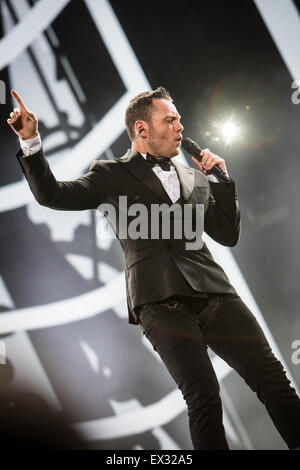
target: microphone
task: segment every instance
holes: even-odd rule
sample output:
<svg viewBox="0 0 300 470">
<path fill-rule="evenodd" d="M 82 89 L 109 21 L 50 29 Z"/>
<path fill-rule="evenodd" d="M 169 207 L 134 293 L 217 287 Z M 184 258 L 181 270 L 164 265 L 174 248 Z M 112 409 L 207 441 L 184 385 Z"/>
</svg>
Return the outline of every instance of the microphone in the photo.
<svg viewBox="0 0 300 470">
<path fill-rule="evenodd" d="M 190 154 L 195 157 L 198 161 L 202 162 L 202 157 L 200 154 L 202 150 L 196 142 L 189 138 L 184 138 L 181 143 L 183 148 Z M 227 183 L 231 183 L 231 180 L 226 174 L 218 165 L 214 165 L 209 171 L 208 169 L 208 174 L 213 174 L 219 178 Z"/>
</svg>

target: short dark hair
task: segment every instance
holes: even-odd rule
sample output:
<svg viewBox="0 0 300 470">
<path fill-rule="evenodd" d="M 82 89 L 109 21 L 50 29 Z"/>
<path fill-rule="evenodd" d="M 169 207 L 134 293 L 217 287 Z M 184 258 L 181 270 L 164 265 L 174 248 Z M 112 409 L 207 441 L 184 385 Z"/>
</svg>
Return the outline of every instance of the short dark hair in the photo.
<svg viewBox="0 0 300 470">
<path fill-rule="evenodd" d="M 161 86 L 154 90 L 141 93 L 137 95 L 131 99 L 125 113 L 125 122 L 128 134 L 131 141 L 135 139 L 135 128 L 134 128 L 136 120 L 143 120 L 149 122 L 151 118 L 152 99 L 167 99 L 172 102 L 173 101 L 168 90 Z"/>
</svg>

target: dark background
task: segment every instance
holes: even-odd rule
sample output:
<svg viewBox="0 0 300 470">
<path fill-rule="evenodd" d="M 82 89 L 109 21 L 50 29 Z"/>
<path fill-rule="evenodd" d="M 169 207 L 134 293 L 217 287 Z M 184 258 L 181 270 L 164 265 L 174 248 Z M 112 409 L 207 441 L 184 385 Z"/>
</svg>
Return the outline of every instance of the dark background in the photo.
<svg viewBox="0 0 300 470">
<path fill-rule="evenodd" d="M 229 174 L 236 183 L 242 217 L 242 231 L 239 243 L 231 251 L 296 382 L 300 386 L 300 366 L 292 362 L 292 343 L 300 337 L 299 304 L 299 224 L 298 193 L 300 169 L 298 144 L 300 107 L 291 103 L 293 80 L 254 3 L 250 0 L 170 1 L 150 1 L 111 0 L 112 7 L 152 88 L 162 85 L 170 91 L 185 127 L 184 134 L 225 158 Z M 146 407 L 174 389 L 172 381 L 142 343 L 138 331 L 111 309 L 100 316 L 62 326 L 28 332 L 29 338 L 61 405 L 71 413 L 73 423 L 114 415 L 111 399 L 123 402 L 135 398 Z M 35 224 L 24 205 L 14 210 L 0 213 L 0 274 L 16 308 L 49 303 L 90 291 L 104 284 L 96 275 L 88 281 L 66 261 L 66 255 L 70 253 L 87 256 L 94 263 L 104 261 L 121 273 L 124 268 L 118 241 L 113 242 L 109 252 L 96 248 L 92 215 L 90 225 L 78 225 L 71 242 L 52 240 L 48 223 Z M 108 111 L 124 92 L 125 88 L 83 1 L 72 0 L 51 25 L 61 44 L 53 52 L 56 62 L 56 81 L 66 78 L 58 58 L 62 53 L 66 55 L 86 96 L 86 102 L 80 105 L 85 119 L 75 139 L 70 137 L 71 123 L 45 85 L 44 91 L 57 113 L 57 127 L 50 128 L 40 119 L 40 132 L 43 139 L 61 128 L 67 137 L 64 148 L 72 148 Z M 233 371 L 223 382 L 224 394 L 231 396 L 231 405 L 238 415 L 254 448 L 284 448 L 261 404 Z M 0 106 L 1 171 L 0 187 L 22 180 L 22 173 L 15 156 L 19 143 L 5 121 L 14 106 L 8 91 L 18 83 L 12 83 L 8 67 L 1 71 L 1 78 L 7 85 L 7 103 Z M 74 352 L 71 347 L 84 338 L 103 361 L 111 366 L 113 382 L 86 371 L 82 351 Z M 135 444 L 147 448 L 161 448 L 161 441 L 149 432 L 144 435 L 105 442 L 106 448 L 132 448 Z M 241 139 L 227 147 L 212 122 L 226 120 L 231 114 L 243 130 Z M 190 448 L 186 417 L 185 413 L 163 428 L 181 448 Z M 125 131 L 108 150 L 113 156 L 120 156 L 131 146 Z M 231 442 L 232 448 L 245 448 L 245 442 L 235 419 L 227 408 L 239 438 L 237 442 Z M 16 2 L 1 1 L 11 13 L 13 21 L 17 25 Z M 17 78 L 26 82 L 25 88 L 31 86 L 29 76 Z M 55 155 L 58 149 L 54 145 L 47 155 Z M 0 303 L 1 311 L 6 314 L 10 309 Z M 4 37 L 3 20 L 0 24 L 0 35 Z M 23 365 L 15 364 L 15 374 Z M 97 158 L 109 158 L 106 152 Z M 31 109 L 39 116 L 40 109 Z M 299 12 L 300 2 L 295 2 Z"/>
</svg>

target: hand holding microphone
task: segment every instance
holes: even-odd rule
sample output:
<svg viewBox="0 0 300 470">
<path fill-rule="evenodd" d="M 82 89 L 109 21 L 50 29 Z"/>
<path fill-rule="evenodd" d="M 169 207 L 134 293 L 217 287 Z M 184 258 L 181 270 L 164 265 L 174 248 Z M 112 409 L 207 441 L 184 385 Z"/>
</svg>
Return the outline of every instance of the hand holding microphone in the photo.
<svg viewBox="0 0 300 470">
<path fill-rule="evenodd" d="M 201 149 L 196 142 L 189 138 L 187 138 L 182 140 L 182 146 L 188 153 L 192 155 L 193 160 L 204 174 L 213 174 L 219 178 L 227 183 L 231 182 L 230 178 L 226 174 L 226 168 L 225 161 L 217 155 L 213 154 L 209 149 Z"/>
</svg>

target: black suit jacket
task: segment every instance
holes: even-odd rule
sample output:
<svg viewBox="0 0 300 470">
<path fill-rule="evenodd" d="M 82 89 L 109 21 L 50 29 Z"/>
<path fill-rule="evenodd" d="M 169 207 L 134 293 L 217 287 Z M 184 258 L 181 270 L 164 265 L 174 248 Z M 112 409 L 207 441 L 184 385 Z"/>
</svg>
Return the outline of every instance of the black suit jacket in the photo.
<svg viewBox="0 0 300 470">
<path fill-rule="evenodd" d="M 119 211 L 120 213 L 119 196 L 126 196 L 128 209 L 132 204 L 143 203 L 150 210 L 153 204 L 159 205 L 165 203 L 167 207 L 173 204 L 160 180 L 138 152 L 130 149 L 123 157 L 110 160 L 93 160 L 88 173 L 73 181 L 56 181 L 42 150 L 24 159 L 20 149 L 17 157 L 34 196 L 38 203 L 44 206 L 58 210 L 83 210 L 99 208 L 107 218 L 122 246 L 125 256 L 125 269 L 128 315 L 128 322 L 134 324 L 140 323 L 134 308 L 146 303 L 164 300 L 177 295 L 194 295 L 190 293 L 236 293 L 222 268 L 214 260 L 205 243 L 200 249 L 186 250 L 186 239 L 184 235 L 179 239 L 174 237 L 171 230 L 169 239 L 133 238 L 120 238 Z M 204 204 L 204 230 L 216 241 L 226 246 L 234 246 L 238 242 L 240 231 L 240 216 L 235 184 L 232 180 L 229 184 L 223 183 L 211 183 L 202 172 L 179 163 L 173 160 L 181 185 L 181 201 L 192 205 L 194 211 L 196 204 Z M 106 210 L 105 203 L 115 208 L 117 224 Z M 128 217 L 127 225 L 135 217 Z M 149 234 L 151 222 L 148 218 L 145 222 L 149 223 Z"/>
</svg>

